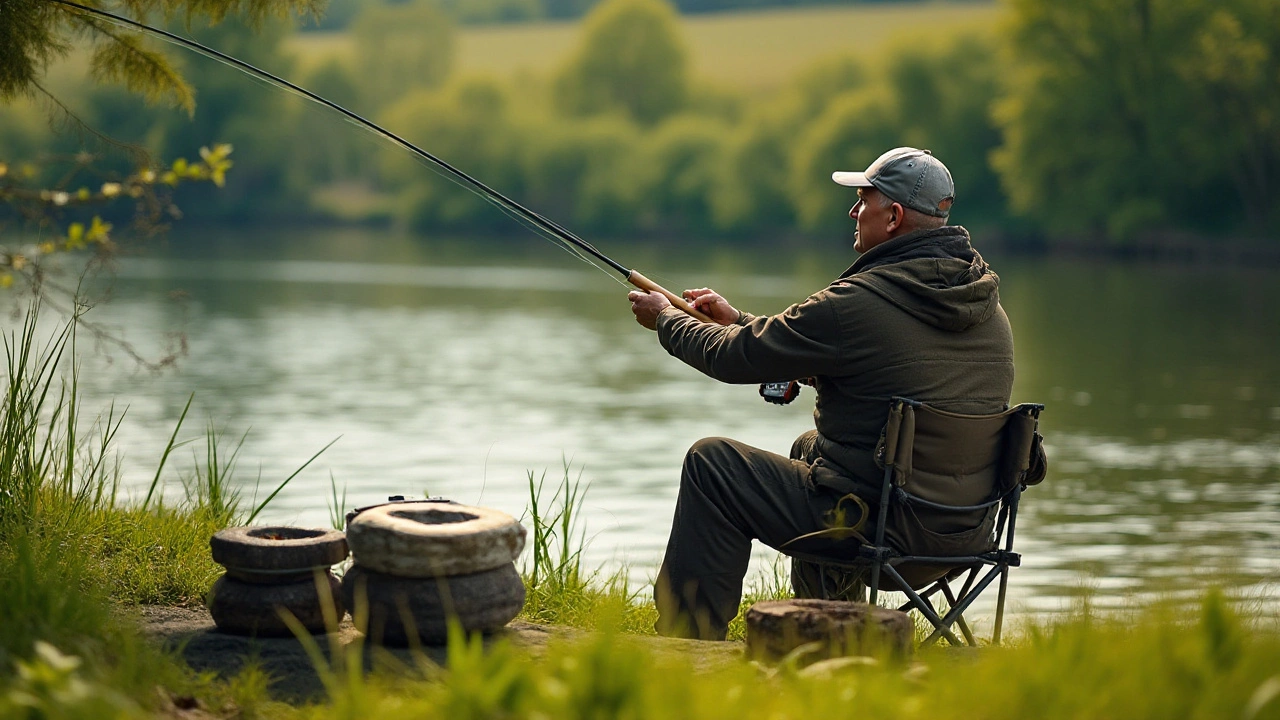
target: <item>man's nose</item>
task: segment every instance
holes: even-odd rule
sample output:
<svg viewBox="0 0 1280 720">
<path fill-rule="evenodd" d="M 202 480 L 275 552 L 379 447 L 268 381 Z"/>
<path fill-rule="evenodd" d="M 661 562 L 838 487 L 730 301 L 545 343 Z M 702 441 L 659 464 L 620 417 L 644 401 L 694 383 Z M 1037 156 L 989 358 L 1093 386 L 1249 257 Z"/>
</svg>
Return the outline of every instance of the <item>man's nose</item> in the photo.
<svg viewBox="0 0 1280 720">
<path fill-rule="evenodd" d="M 864 201 L 860 200 L 850 209 L 849 214 L 850 218 L 856 221 L 858 218 L 858 214 L 859 210 Z"/>
</svg>

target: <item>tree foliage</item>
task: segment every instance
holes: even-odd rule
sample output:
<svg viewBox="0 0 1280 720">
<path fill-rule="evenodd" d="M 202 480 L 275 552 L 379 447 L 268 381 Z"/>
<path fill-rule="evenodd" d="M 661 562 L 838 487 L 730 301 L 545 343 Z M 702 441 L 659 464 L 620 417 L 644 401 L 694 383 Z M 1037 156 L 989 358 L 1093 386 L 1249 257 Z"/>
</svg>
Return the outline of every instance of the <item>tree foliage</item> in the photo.
<svg viewBox="0 0 1280 720">
<path fill-rule="evenodd" d="M 1274 197 L 1280 186 L 1280 49 L 1280 5 L 1272 0 L 1085 0 L 1068 4 L 1045 0 L 1013 0 L 1010 50 L 1017 59 L 1009 96 L 997 110 L 1007 140 L 994 159 L 1017 210 L 1040 216 L 1057 232 L 1105 233 L 1121 241 L 1146 231 L 1190 223 L 1221 232 L 1240 228 L 1242 223 L 1222 218 L 1245 216 L 1256 230 L 1276 216 Z"/>
<path fill-rule="evenodd" d="M 103 173 L 96 169 L 97 157 L 86 153 L 62 158 L 52 158 L 42 164 L 27 162 L 11 168 L 7 162 L 0 161 L 0 203 L 8 207 L 37 230 L 38 242 L 0 242 L 0 288 L 9 288 L 18 277 L 39 292 L 46 279 L 45 259 L 64 253 L 88 250 L 100 256 L 109 255 L 115 248 L 112 223 L 104 219 L 100 209 L 122 201 L 133 201 L 136 208 L 134 223 L 139 229 L 152 230 L 177 211 L 168 200 L 171 190 L 186 182 L 210 182 L 220 187 L 224 185 L 227 170 L 232 166 L 230 145 L 218 145 L 212 148 L 202 147 L 198 162 L 179 158 L 166 167 L 142 167 L 126 174 Z M 54 184 L 40 182 L 42 165 L 58 167 L 61 178 Z"/>
<path fill-rule="evenodd" d="M 48 0 L 5 0 L 0 6 L 0 101 L 8 101 L 42 90 L 41 79 L 48 65 L 85 41 L 93 44 L 92 73 L 99 79 L 119 82 L 153 100 L 164 98 L 190 112 L 194 110 L 194 92 L 164 53 L 154 48 L 153 42 L 134 31 L 73 7 Z M 123 0 L 115 3 L 98 0 L 82 0 L 86 7 L 122 12 L 133 19 L 202 20 L 217 23 L 229 15 L 238 15 L 254 26 L 271 16 L 283 16 L 293 12 L 318 14 L 324 0 Z"/>
<path fill-rule="evenodd" d="M 414 143 L 445 152 L 451 163 L 494 184 L 504 194 L 518 192 L 521 175 L 513 166 L 517 132 L 508 118 L 508 95 L 493 81 L 477 77 L 454 81 L 438 92 L 417 91 L 389 108 L 384 118 L 388 126 L 402 128 Z M 465 227 L 475 230 L 491 230 L 508 222 L 503 215 L 479 196 L 429 171 L 409 153 L 395 153 L 386 156 L 383 175 L 389 182 L 409 190 L 405 195 L 406 214 L 412 224 L 421 227 Z"/>
<path fill-rule="evenodd" d="M 849 225 L 845 215 L 856 199 L 850 190 L 830 182 L 832 170 L 862 170 L 886 149 L 905 144 L 929 149 L 947 164 L 957 182 L 957 198 L 953 219 L 962 222 L 972 219 L 989 222 L 1000 219 L 1006 201 L 986 158 L 1001 139 L 988 113 L 999 92 L 994 52 L 988 43 L 964 36 L 936 47 L 901 46 L 886 53 L 884 64 L 870 69 L 848 59 L 817 65 L 798 83 L 790 101 L 795 131 L 785 140 L 792 146 L 789 193 L 801 226 L 812 231 L 834 231 Z"/>
<path fill-rule="evenodd" d="M 241 220 L 273 213 L 284 215 L 302 202 L 286 180 L 291 170 L 290 139 L 296 128 L 296 113 L 305 111 L 287 93 L 266 85 L 250 82 L 243 74 L 210 59 L 196 56 L 184 63 L 183 76 L 199 90 L 200 106 L 190 115 L 162 108 L 152 109 L 150 126 L 141 134 L 119 132 L 119 139 L 134 142 L 140 141 L 158 157 L 176 157 L 215 138 L 238 149 L 235 182 L 213 195 L 198 187 L 179 190 L 174 197 L 187 216 L 201 219 L 213 217 Z M 270 18 L 254 28 L 245 19 L 227 18 L 215 25 L 203 21 L 194 23 L 187 32 L 200 42 L 245 61 L 287 77 L 292 74 L 292 61 L 282 48 L 290 29 L 286 22 Z M 103 131 L 115 132 L 115 128 L 104 126 Z M 135 103 L 133 114 L 141 114 Z"/>
<path fill-rule="evenodd" d="M 607 0 L 594 9 L 585 21 L 581 43 L 556 79 L 555 96 L 560 109 L 570 115 L 622 113 L 642 125 L 652 125 L 681 109 L 688 100 L 688 59 L 675 11 L 666 0 Z"/>
<path fill-rule="evenodd" d="M 947 41 L 887 47 L 874 60 L 828 57 L 774 91 L 749 94 L 733 87 L 692 86 L 676 18 L 664 0 L 608 0 L 583 23 L 576 54 L 550 79 L 525 74 L 510 80 L 448 77 L 448 58 L 424 59 L 453 40 L 430 41 L 429 34 L 453 32 L 427 0 L 394 6 L 377 3 L 363 21 L 385 23 L 357 52 L 315 67 L 302 84 L 358 110 L 524 204 L 582 233 L 634 236 L 652 233 L 812 238 L 848 233 L 852 192 L 829 181 L 832 169 L 861 169 L 886 148 L 905 144 L 928 148 L 947 163 L 958 185 L 953 222 L 1063 238 L 1128 238 L 1147 231 L 1155 248 L 1184 227 L 1194 234 L 1275 236 L 1280 159 L 1280 20 L 1276 0 L 1085 0 L 1067 5 L 1038 0 L 1012 0 L 1009 36 L 947 36 Z M 174 196 L 189 214 L 218 218 L 291 220 L 308 211 L 347 220 L 384 221 L 392 217 L 420 229 L 489 233 L 522 231 L 500 211 L 387 146 L 385 154 L 339 119 L 197 57 L 182 64 L 185 80 L 200 91 L 201 107 L 192 119 L 164 108 L 145 110 L 119 87 L 80 85 L 74 96 L 90 100 L 83 116 L 96 128 L 172 157 L 217 138 L 237 147 L 236 182 L 210 201 Z M 211 29 L 193 21 L 187 31 L 211 45 L 289 77 L 285 25 L 265 23 L 255 36 L 235 20 Z M 51 138 L 35 110 L 23 104 L 0 122 L 0 157 L 15 167 L 32 146 L 47 154 L 71 155 L 80 148 L 68 134 Z M 403 35 L 406 46 L 393 51 L 388 33 Z M 107 169 L 126 175 L 134 166 L 116 163 Z"/>
<path fill-rule="evenodd" d="M 716 188 L 720 180 L 719 169 L 723 166 L 728 130 L 724 123 L 711 118 L 686 115 L 673 118 L 656 129 L 647 144 L 645 154 L 649 159 L 654 175 L 650 180 L 654 189 L 648 193 L 652 209 L 661 217 L 673 219 L 682 231 L 704 233 L 715 229 L 714 210 Z M 669 219 L 667 226 L 675 224 Z"/>
<path fill-rule="evenodd" d="M 402 4 L 376 4 L 368 6 L 358 17 L 353 28 L 355 44 L 355 71 L 359 78 L 366 107 L 379 108 L 418 89 L 436 87 L 448 77 L 454 54 L 454 33 L 450 18 L 431 0 L 412 0 Z"/>
</svg>

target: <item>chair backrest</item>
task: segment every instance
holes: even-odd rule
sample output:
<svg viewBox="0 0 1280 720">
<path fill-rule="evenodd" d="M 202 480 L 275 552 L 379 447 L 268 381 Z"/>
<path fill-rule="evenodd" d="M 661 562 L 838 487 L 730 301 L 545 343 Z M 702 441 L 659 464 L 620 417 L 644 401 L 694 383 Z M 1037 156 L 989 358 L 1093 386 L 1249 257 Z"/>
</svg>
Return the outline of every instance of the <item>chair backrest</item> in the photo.
<svg viewBox="0 0 1280 720">
<path fill-rule="evenodd" d="M 1027 482 L 1032 462 L 1039 414 L 1044 406 L 1036 404 L 1021 404 L 1000 413 L 985 415 L 963 415 L 904 398 L 893 398 L 878 455 L 885 465 L 886 501 L 889 483 L 906 495 L 917 506 L 912 516 L 933 533 L 960 532 L 978 525 L 989 515 L 989 509 L 1016 487 Z"/>
<path fill-rule="evenodd" d="M 971 506 L 986 502 L 1006 493 L 1024 481 L 1031 465 L 1033 445 L 1042 404 L 1020 404 L 1000 413 L 987 415 L 966 415 L 949 412 L 926 404 L 902 398 L 894 398 L 885 427 L 881 457 L 894 485 L 915 496 L 934 503 L 956 506 Z"/>
</svg>

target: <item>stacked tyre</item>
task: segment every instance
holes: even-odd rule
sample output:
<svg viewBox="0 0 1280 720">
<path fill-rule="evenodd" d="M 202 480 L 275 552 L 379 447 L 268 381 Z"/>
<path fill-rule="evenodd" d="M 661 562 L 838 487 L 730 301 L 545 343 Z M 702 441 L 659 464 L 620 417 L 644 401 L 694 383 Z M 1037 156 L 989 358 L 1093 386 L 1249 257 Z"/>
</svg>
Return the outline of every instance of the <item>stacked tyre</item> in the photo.
<svg viewBox="0 0 1280 720">
<path fill-rule="evenodd" d="M 342 579 L 342 596 L 354 615 L 367 608 L 368 634 L 373 641 L 391 645 L 442 644 L 446 639 L 451 618 L 466 632 L 493 632 L 507 625 L 520 611 L 526 598 L 523 582 L 513 563 L 523 549 L 526 531 L 512 516 L 497 510 L 446 502 L 407 502 L 382 505 L 363 510 L 348 521 L 347 536 L 354 562 Z"/>
<path fill-rule="evenodd" d="M 332 604 L 335 619 L 341 619 L 343 612 L 339 583 L 330 570 L 333 565 L 347 559 L 348 549 L 344 534 L 339 531 L 278 526 L 229 527 L 215 534 L 210 542 L 213 559 L 227 570 L 216 582 L 210 594 L 208 606 L 215 624 L 221 631 L 237 635 L 287 636 L 293 633 L 284 618 L 286 614 L 292 615 L 308 631 L 314 634 L 326 632 L 325 605 Z"/>
</svg>

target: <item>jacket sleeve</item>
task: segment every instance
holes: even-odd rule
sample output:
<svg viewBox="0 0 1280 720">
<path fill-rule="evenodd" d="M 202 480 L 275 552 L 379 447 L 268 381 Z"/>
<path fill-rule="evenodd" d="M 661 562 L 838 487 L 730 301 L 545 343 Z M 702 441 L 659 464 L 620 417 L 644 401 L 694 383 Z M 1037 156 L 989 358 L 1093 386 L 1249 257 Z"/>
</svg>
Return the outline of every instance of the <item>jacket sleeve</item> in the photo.
<svg viewBox="0 0 1280 720">
<path fill-rule="evenodd" d="M 840 326 L 837 314 L 829 298 L 819 293 L 775 316 L 745 316 L 739 323 L 725 326 L 697 321 L 675 308 L 667 308 L 659 315 L 656 327 L 660 342 L 670 354 L 714 379 L 729 383 L 751 383 L 781 381 L 813 376 L 834 374 L 840 363 Z"/>
</svg>

